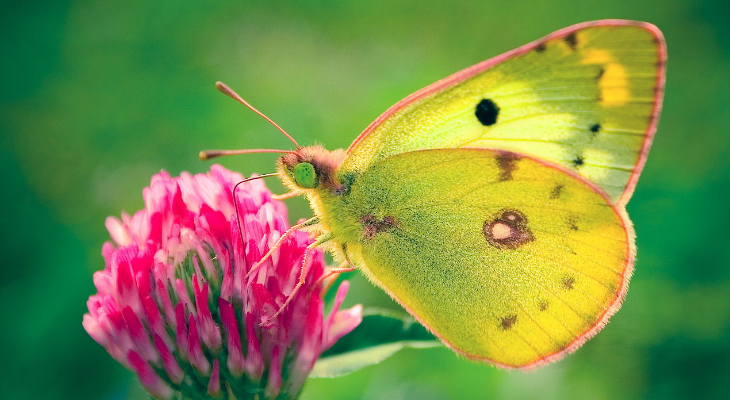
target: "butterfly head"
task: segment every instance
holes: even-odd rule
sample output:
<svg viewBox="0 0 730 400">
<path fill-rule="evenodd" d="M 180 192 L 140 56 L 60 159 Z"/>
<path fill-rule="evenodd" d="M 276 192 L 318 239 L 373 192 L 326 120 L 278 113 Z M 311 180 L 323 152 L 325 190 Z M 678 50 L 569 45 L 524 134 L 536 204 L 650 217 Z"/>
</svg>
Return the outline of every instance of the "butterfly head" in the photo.
<svg viewBox="0 0 730 400">
<path fill-rule="evenodd" d="M 278 161 L 278 173 L 285 185 L 293 190 L 317 190 L 330 191 L 334 193 L 341 193 L 344 188 L 337 178 L 337 172 L 345 156 L 345 152 L 341 150 L 329 151 L 320 146 L 304 147 L 280 157 Z"/>
</svg>

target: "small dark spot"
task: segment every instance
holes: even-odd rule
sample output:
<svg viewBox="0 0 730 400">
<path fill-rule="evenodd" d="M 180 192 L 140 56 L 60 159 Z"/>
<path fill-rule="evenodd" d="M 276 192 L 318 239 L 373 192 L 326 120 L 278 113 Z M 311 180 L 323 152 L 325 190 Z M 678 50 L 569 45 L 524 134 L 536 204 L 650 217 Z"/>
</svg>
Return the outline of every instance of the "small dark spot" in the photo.
<svg viewBox="0 0 730 400">
<path fill-rule="evenodd" d="M 549 305 L 550 304 L 546 301 L 541 301 L 538 305 L 540 311 L 545 311 L 548 309 Z"/>
<path fill-rule="evenodd" d="M 537 45 L 534 50 L 539 53 L 541 53 L 545 51 L 546 50 L 546 46 L 545 42 L 542 42 Z"/>
<path fill-rule="evenodd" d="M 582 156 L 578 156 L 573 160 L 572 161 L 573 165 L 577 168 L 585 164 L 585 160 Z"/>
<path fill-rule="evenodd" d="M 601 129 L 601 125 L 599 124 L 592 124 L 589 129 L 593 134 L 594 138 Z"/>
<path fill-rule="evenodd" d="M 512 315 L 510 316 L 504 317 L 500 319 L 501 324 L 501 328 L 506 331 L 510 329 L 517 321 L 517 315 Z"/>
<path fill-rule="evenodd" d="M 605 70 L 602 66 L 601 68 L 600 66 L 599 71 L 595 79 L 598 80 L 600 80 L 604 74 L 605 72 Z"/>
<path fill-rule="evenodd" d="M 482 99 L 477 105 L 475 110 L 475 114 L 478 120 L 485 126 L 490 126 L 496 123 L 499 113 L 500 109 L 492 100 L 488 99 Z"/>
<path fill-rule="evenodd" d="M 563 277 L 562 283 L 563 287 L 568 290 L 572 290 L 574 287 L 575 282 L 575 278 L 568 276 L 564 278 Z"/>
<path fill-rule="evenodd" d="M 579 230 L 579 228 L 577 224 L 577 221 L 575 217 L 569 217 L 568 220 L 568 225 L 570 229 L 575 231 Z"/>
<path fill-rule="evenodd" d="M 607 288 L 611 293 L 615 293 L 617 289 L 615 284 L 613 283 L 609 283 L 607 286 Z"/>
<path fill-rule="evenodd" d="M 512 175 L 515 170 L 518 169 L 517 163 L 521 158 L 514 153 L 506 152 L 500 152 L 496 159 L 499 167 L 501 171 L 499 179 L 501 181 L 508 181 L 512 179 Z"/>
<path fill-rule="evenodd" d="M 575 32 L 573 32 L 565 37 L 564 39 L 565 41 L 572 50 L 576 50 L 577 46 L 578 46 L 577 37 Z"/>
<path fill-rule="evenodd" d="M 371 240 L 375 238 L 377 233 L 377 228 L 373 225 L 364 225 L 363 228 L 363 235 L 365 239 Z"/>
<path fill-rule="evenodd" d="M 397 225 L 397 221 L 394 217 L 390 216 L 385 216 L 382 220 L 378 220 L 373 214 L 367 214 L 360 219 L 360 221 L 363 226 L 363 237 L 366 239 L 371 240 L 375 238 L 378 233 L 387 232 L 391 231 Z"/>
<path fill-rule="evenodd" d="M 550 197 L 550 199 L 558 199 L 561 195 L 564 189 L 564 186 L 561 184 L 559 184 L 555 186 L 551 192 Z"/>
<path fill-rule="evenodd" d="M 515 249 L 526 243 L 533 241 L 534 237 L 527 225 L 527 219 L 523 213 L 517 210 L 511 209 L 504 209 L 498 214 L 496 218 L 485 221 L 483 228 L 483 233 L 488 243 L 497 248 L 502 249 Z"/>
<path fill-rule="evenodd" d="M 385 216 L 382 220 L 382 224 L 384 224 L 390 227 L 394 227 L 396 224 L 397 223 L 395 218 L 392 216 Z"/>
</svg>

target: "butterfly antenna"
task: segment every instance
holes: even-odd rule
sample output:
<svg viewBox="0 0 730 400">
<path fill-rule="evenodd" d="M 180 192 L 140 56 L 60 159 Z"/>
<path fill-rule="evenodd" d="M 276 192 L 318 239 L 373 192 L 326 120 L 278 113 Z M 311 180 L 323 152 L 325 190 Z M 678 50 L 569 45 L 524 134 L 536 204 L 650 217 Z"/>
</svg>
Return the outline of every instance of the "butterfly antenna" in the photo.
<svg viewBox="0 0 730 400">
<path fill-rule="evenodd" d="M 268 149 L 242 149 L 240 150 L 207 150 L 199 152 L 199 159 L 203 161 L 222 156 L 237 155 L 243 154 L 258 153 L 280 153 L 285 154 L 293 152 L 288 150 Z"/>
<path fill-rule="evenodd" d="M 264 114 L 255 108 L 229 87 L 222 82 L 218 81 L 216 84 L 217 89 L 226 95 L 230 97 L 239 102 L 255 113 L 263 118 L 270 123 L 275 127 L 289 139 L 295 146 L 298 151 L 301 148 L 294 138 L 290 135 L 282 128 L 272 120 Z"/>
</svg>

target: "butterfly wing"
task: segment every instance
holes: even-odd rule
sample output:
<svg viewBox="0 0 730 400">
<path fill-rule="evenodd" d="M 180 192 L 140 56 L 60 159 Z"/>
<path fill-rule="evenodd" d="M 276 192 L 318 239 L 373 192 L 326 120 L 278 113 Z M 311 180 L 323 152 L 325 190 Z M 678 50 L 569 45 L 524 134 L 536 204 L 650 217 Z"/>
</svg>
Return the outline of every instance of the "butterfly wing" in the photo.
<svg viewBox="0 0 730 400">
<path fill-rule="evenodd" d="M 328 222 L 337 241 L 344 245 L 346 254 L 374 281 L 452 348 L 469 357 L 509 367 L 527 367 L 553 360 L 576 348 L 603 326 L 619 306 L 626 290 L 633 263 L 633 231 L 625 214 L 611 204 L 603 192 L 578 175 L 536 159 L 512 153 L 482 149 L 439 149 L 404 153 L 376 162 L 354 182 L 347 200 Z"/>
<path fill-rule="evenodd" d="M 566 28 L 520 48 L 468 68 L 417 92 L 398 103 L 373 122 L 352 144 L 342 168 L 347 171 L 362 171 L 378 160 L 395 154 L 422 149 L 468 147 L 503 149 L 524 153 L 561 165 L 578 173 L 604 190 L 613 204 L 625 204 L 632 194 L 655 130 L 663 96 L 666 49 L 661 32 L 652 24 L 622 20 L 605 20 L 585 23 Z"/>
</svg>

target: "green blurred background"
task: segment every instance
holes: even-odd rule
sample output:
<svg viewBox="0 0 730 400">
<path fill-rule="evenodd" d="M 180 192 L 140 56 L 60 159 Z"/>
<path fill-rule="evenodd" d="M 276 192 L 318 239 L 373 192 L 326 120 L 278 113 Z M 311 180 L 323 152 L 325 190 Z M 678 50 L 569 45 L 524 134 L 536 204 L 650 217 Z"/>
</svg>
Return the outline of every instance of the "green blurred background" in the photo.
<svg viewBox="0 0 730 400">
<path fill-rule="evenodd" d="M 664 111 L 654 145 L 629 210 L 638 234 L 638 262 L 625 305 L 603 332 L 566 360 L 528 373 L 501 370 L 463 360 L 445 349 L 404 350 L 386 361 L 343 378 L 309 380 L 302 399 L 566 399 L 613 399 L 730 398 L 730 144 L 730 4 L 727 0 L 539 1 L 355 1 L 320 0 L 301 2 L 126 1 L 64 0 L 39 2 L 5 1 L 1 7 L 0 171 L 3 179 L 0 284 L 2 399 L 145 399 L 133 375 L 116 363 L 80 327 L 87 297 L 94 292 L 91 274 L 104 266 L 99 247 L 108 238 L 103 218 L 142 207 L 141 190 L 157 170 L 203 172 L 209 165 L 196 159 L 198 150 L 210 148 L 287 148 L 287 140 L 259 118 L 213 89 L 213 81 L 224 80 L 305 144 L 321 142 L 331 149 L 346 147 L 363 128 L 390 105 L 415 90 L 460 69 L 577 22 L 606 18 L 648 20 L 663 29 L 669 46 L 668 78 Z M 273 172 L 275 155 L 265 154 L 224 159 L 222 164 L 246 174 Z M 348 302 L 392 306 L 387 297 L 357 276 Z M 290 220 L 311 215 L 303 200 L 292 200 Z"/>
</svg>

